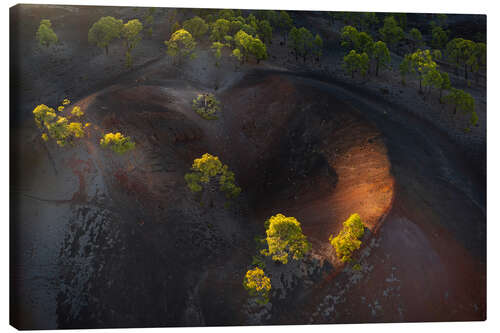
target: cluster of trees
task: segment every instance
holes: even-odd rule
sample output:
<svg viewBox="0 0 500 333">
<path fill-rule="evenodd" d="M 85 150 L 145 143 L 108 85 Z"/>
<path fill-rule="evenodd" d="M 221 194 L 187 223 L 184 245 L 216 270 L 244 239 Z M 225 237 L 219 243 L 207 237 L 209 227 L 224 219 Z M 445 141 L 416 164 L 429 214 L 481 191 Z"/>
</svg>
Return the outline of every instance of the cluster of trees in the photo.
<svg viewBox="0 0 500 333">
<path fill-rule="evenodd" d="M 441 59 L 441 52 L 437 50 L 432 51 L 428 50 L 418 50 L 411 54 L 406 54 L 400 65 L 400 71 L 403 83 L 407 74 L 413 74 L 417 76 L 419 81 L 419 91 L 423 93 L 423 88 L 428 87 L 428 93 L 433 88 L 439 92 L 439 99 L 440 103 L 445 102 L 453 106 L 455 115 L 458 110 L 469 116 L 469 127 L 466 128 L 466 132 L 470 130 L 470 126 L 477 126 L 478 118 L 477 114 L 474 109 L 474 98 L 468 93 L 460 89 L 452 88 L 448 73 L 439 70 L 435 59 Z M 443 96 L 443 91 L 450 91 L 447 95 Z"/>
<path fill-rule="evenodd" d="M 294 27 L 292 17 L 285 11 L 258 11 L 243 18 L 240 10 L 223 9 L 218 11 L 210 10 L 197 10 L 199 15 L 186 20 L 182 24 L 174 23 L 174 30 L 169 40 L 165 42 L 168 48 L 167 52 L 170 56 L 181 59 L 195 56 L 194 50 L 197 44 L 207 42 L 212 43 L 210 47 L 216 60 L 215 64 L 218 66 L 227 48 L 229 54 L 243 64 L 253 57 L 257 63 L 268 58 L 267 45 L 272 44 L 273 33 L 277 31 L 281 34 L 283 41 L 282 45 L 287 43 L 287 38 L 291 37 L 291 47 L 295 53 L 297 61 L 300 56 L 305 61 L 309 55 L 313 55 L 318 62 L 322 53 L 323 41 L 318 34 L 314 35 L 304 27 L 300 28 Z"/>
<path fill-rule="evenodd" d="M 225 193 L 227 199 L 231 199 L 237 197 L 240 193 L 242 189 L 235 184 L 235 176 L 233 172 L 229 170 L 228 166 L 222 164 L 218 157 L 207 153 L 205 153 L 201 157 L 194 160 L 191 168 L 192 172 L 185 174 L 185 180 L 190 190 L 196 193 L 201 193 L 204 189 L 210 185 L 211 181 L 217 179 L 219 184 L 219 190 Z"/>
<path fill-rule="evenodd" d="M 375 75 L 378 76 L 380 66 L 381 67 L 387 67 L 391 61 L 389 49 L 384 41 L 380 41 L 374 42 L 373 38 L 368 33 L 358 31 L 354 26 L 344 26 L 341 33 L 341 44 L 345 49 L 350 50 L 345 57 L 344 55 L 343 68 L 350 73 L 353 78 L 356 72 L 360 72 L 363 77 L 368 73 L 372 63 L 375 63 Z"/>
<path fill-rule="evenodd" d="M 36 38 L 39 44 L 39 45 L 47 47 L 58 42 L 58 38 L 52 28 L 52 24 L 50 20 L 46 19 L 42 19 L 40 23 L 39 27 L 36 33 Z"/>
<path fill-rule="evenodd" d="M 269 22 L 280 22 L 275 18 L 279 17 L 273 10 L 271 14 L 263 12 L 259 14 L 261 19 L 250 13 L 245 19 L 239 10 L 224 9 L 217 11 L 198 11 L 201 16 L 196 16 L 186 20 L 181 24 L 176 23 L 172 34 L 170 40 L 165 42 L 168 48 L 167 52 L 170 56 L 182 59 L 188 56 L 195 57 L 194 50 L 198 42 L 203 43 L 209 41 L 218 67 L 222 58 L 224 49 L 232 50 L 228 52 L 242 63 L 248 61 L 249 56 L 253 56 L 257 62 L 267 58 L 267 50 L 266 43 L 270 44 L 272 41 L 273 25 Z"/>
<path fill-rule="evenodd" d="M 328 12 L 330 19 L 332 25 L 337 21 L 343 22 L 343 24 L 357 27 L 363 30 L 368 30 L 372 29 L 378 25 L 379 19 L 376 13 L 372 12 Z"/>
<path fill-rule="evenodd" d="M 439 103 L 445 102 L 453 106 L 454 112 L 461 111 L 470 116 L 469 125 L 477 125 L 478 117 L 474 110 L 474 100 L 469 93 L 452 87 L 448 73 L 438 69 L 437 60 L 441 60 L 441 50 L 445 49 L 447 59 L 458 69 L 463 68 L 464 78 L 468 80 L 468 73 L 476 73 L 477 80 L 479 69 L 486 67 L 486 44 L 461 38 L 455 38 L 448 42 L 449 31 L 446 30 L 446 15 L 437 15 L 436 20 L 431 22 L 432 44 L 434 51 L 421 49 L 425 44 L 421 33 L 417 28 L 412 28 L 405 37 L 406 19 L 405 14 L 390 14 L 385 16 L 382 27 L 378 30 L 381 40 L 375 43 L 368 32 L 360 32 L 356 27 L 363 27 L 367 29 L 374 29 L 378 23 L 377 16 L 366 13 L 329 13 L 332 23 L 337 19 L 349 24 L 342 29 L 341 36 L 341 45 L 349 51 L 344 57 L 343 68 L 350 73 L 352 78 L 358 72 L 364 76 L 370 72 L 371 65 L 375 62 L 375 75 L 378 75 L 380 65 L 387 66 L 390 62 L 390 55 L 389 48 L 395 47 L 404 37 L 410 42 L 411 52 L 405 56 L 399 67 L 403 84 L 407 75 L 415 75 L 419 81 L 419 90 L 422 94 L 426 87 L 429 94 L 433 89 L 439 92 Z M 443 92 L 448 92 L 447 96 L 443 96 Z M 471 130 L 468 126 L 465 130 Z"/>
<path fill-rule="evenodd" d="M 220 102 L 216 99 L 214 95 L 209 93 L 200 94 L 193 100 L 192 104 L 193 110 L 203 118 L 209 120 L 217 119 L 216 113 L 219 109 Z"/>
<path fill-rule="evenodd" d="M 479 69 L 486 67 L 486 44 L 482 42 L 476 42 L 462 38 L 455 38 L 446 44 L 446 52 L 448 60 L 458 69 L 459 67 L 463 66 L 465 80 L 468 80 L 468 72 L 478 73 Z"/>
<path fill-rule="evenodd" d="M 363 236 L 365 227 L 359 215 L 356 213 L 350 216 L 344 223 L 343 221 L 343 227 L 337 236 L 330 235 L 329 241 L 335 249 L 337 257 L 339 258 L 341 262 L 350 262 L 352 255 L 354 251 L 360 248 L 361 244 L 360 238 Z"/>
<path fill-rule="evenodd" d="M 132 65 L 131 51 L 137 46 L 138 42 L 142 39 L 141 32 L 143 30 L 143 26 L 139 19 L 135 19 L 131 20 L 124 24 L 122 20 L 109 16 L 101 18 L 91 26 L 88 35 L 89 43 L 96 45 L 101 48 L 105 49 L 107 55 L 109 52 L 109 46 L 112 41 L 116 39 L 122 39 L 125 47 L 126 63 L 127 67 L 131 67 Z"/>
<path fill-rule="evenodd" d="M 266 237 L 263 239 L 256 239 L 260 255 L 269 256 L 275 261 L 284 264 L 288 263 L 290 258 L 294 260 L 300 260 L 311 250 L 311 245 L 307 240 L 306 236 L 302 233 L 301 223 L 294 217 L 287 217 L 282 214 L 278 214 L 270 217 L 265 223 L 266 231 Z M 271 289 L 270 279 L 264 273 L 265 263 L 260 256 L 254 256 L 252 264 L 254 268 L 247 271 L 243 283 L 244 287 L 249 291 L 250 296 L 257 297 L 258 304 L 266 304 L 269 300 L 269 293 Z M 262 244 L 265 248 L 259 249 Z"/>
<path fill-rule="evenodd" d="M 291 43 L 290 46 L 293 50 L 297 61 L 298 57 L 302 57 L 305 64 L 306 60 L 306 56 L 310 54 L 314 55 L 318 62 L 322 54 L 323 42 L 322 38 L 317 34 L 314 36 L 306 27 L 296 28 L 295 26 L 290 30 L 289 35 Z"/>
<path fill-rule="evenodd" d="M 71 103 L 69 99 L 64 99 L 60 106 L 56 110 L 63 115 L 57 115 L 55 109 L 43 104 L 36 106 L 33 111 L 34 119 L 37 126 L 42 132 L 41 137 L 45 142 L 52 138 L 59 146 L 64 147 L 67 143 L 74 144 L 76 139 L 81 138 L 85 135 L 84 129 L 89 128 L 90 124 L 89 122 L 84 125 L 80 122 L 70 121 L 81 118 L 84 114 L 80 107 L 75 106 L 72 111 L 67 114 L 64 113 L 66 106 Z"/>
<path fill-rule="evenodd" d="M 423 50 L 418 49 L 416 52 L 406 55 L 400 65 L 400 73 L 402 77 L 402 82 L 405 83 L 405 77 L 409 74 L 417 74 L 419 81 L 419 91 L 422 92 L 422 86 L 441 88 L 441 83 L 443 80 L 443 76 L 446 76 L 449 83 L 449 79 L 447 73 L 439 71 L 437 63 L 433 60 L 441 58 L 441 52 L 435 49 L 432 53 L 429 49 Z"/>
<path fill-rule="evenodd" d="M 400 24 L 404 27 L 406 24 L 406 15 L 402 14 L 403 16 L 399 15 L 399 23 L 393 15 L 385 17 L 383 27 L 379 29 L 379 33 L 383 41 L 387 43 L 391 48 L 397 45 L 400 40 L 404 38 L 404 31 Z"/>
<path fill-rule="evenodd" d="M 91 123 L 87 122 L 84 124 L 80 121 L 72 121 L 83 119 L 84 113 L 79 106 L 74 106 L 71 111 L 67 112 L 67 106 L 72 102 L 68 99 L 64 99 L 61 104 L 56 110 L 44 104 L 39 105 L 34 108 L 33 112 L 35 123 L 42 132 L 41 137 L 45 142 L 52 138 L 58 146 L 63 147 L 69 144 L 74 145 L 77 139 L 83 138 L 86 134 L 89 135 Z M 104 148 L 109 147 L 117 153 L 122 154 L 130 150 L 135 148 L 135 144 L 130 137 L 126 137 L 119 133 L 106 133 L 100 141 L 100 145 Z M 57 115 L 58 111 L 61 115 Z"/>
</svg>

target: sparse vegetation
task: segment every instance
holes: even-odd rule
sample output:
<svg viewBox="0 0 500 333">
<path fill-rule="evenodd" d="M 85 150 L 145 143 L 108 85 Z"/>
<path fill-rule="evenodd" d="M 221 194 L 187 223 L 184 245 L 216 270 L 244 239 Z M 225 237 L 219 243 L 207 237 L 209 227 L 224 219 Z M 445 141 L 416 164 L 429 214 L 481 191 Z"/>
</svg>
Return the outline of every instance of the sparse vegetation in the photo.
<svg viewBox="0 0 500 333">
<path fill-rule="evenodd" d="M 220 102 L 216 99 L 214 95 L 206 93 L 207 94 L 200 94 L 193 100 L 192 104 L 193 110 L 197 113 L 203 118 L 209 120 L 217 119 L 216 113 L 219 109 Z"/>
</svg>

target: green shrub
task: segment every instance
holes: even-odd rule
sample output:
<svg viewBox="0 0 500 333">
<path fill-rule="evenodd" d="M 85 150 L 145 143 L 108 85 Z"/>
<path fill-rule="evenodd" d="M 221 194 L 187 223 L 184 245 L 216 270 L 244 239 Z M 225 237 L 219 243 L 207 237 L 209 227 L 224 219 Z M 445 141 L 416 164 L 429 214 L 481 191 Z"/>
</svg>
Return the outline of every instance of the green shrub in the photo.
<svg viewBox="0 0 500 333">
<path fill-rule="evenodd" d="M 217 116 L 215 114 L 219 109 L 220 102 L 215 98 L 213 94 L 199 94 L 193 101 L 192 106 L 194 111 L 200 115 L 203 119 L 212 120 L 217 119 Z"/>
</svg>

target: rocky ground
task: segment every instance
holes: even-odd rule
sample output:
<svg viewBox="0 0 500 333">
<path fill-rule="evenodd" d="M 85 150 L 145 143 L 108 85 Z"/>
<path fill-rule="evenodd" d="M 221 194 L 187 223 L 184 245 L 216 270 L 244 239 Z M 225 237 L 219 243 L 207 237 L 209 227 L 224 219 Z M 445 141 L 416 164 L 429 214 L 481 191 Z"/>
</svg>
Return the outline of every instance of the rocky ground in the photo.
<svg viewBox="0 0 500 333">
<path fill-rule="evenodd" d="M 14 18 L 30 17 L 29 24 L 17 25 L 17 45 L 12 64 L 13 72 L 11 142 L 13 176 L 11 186 L 11 249 L 12 322 L 21 328 L 57 328 L 171 326 L 410 321 L 485 320 L 485 244 L 486 222 L 485 167 L 486 89 L 473 88 L 481 125 L 465 135 L 462 120 L 453 117 L 431 96 L 418 95 L 413 81 L 402 87 L 394 70 L 386 70 L 377 78 L 351 80 L 340 71 L 341 53 L 335 33 L 328 35 L 321 65 L 296 63 L 276 35 L 270 50 L 271 58 L 258 65 L 251 63 L 238 67 L 227 56 L 219 68 L 202 44 L 196 59 L 175 66 L 164 54 L 163 42 L 170 26 L 161 18 L 174 16 L 172 9 L 158 10 L 152 40 L 143 40 L 135 52 L 133 70 L 126 70 L 120 43 L 112 46 L 109 57 L 86 43 L 86 30 L 98 17 L 110 14 L 125 19 L 143 15 L 144 9 L 49 6 L 17 6 L 13 11 Z M 270 304 L 258 307 L 242 287 L 243 276 L 257 251 L 253 238 L 264 234 L 264 219 L 279 212 L 299 218 L 314 250 L 304 261 L 282 266 L 266 261 L 273 288 Z M 92 135 L 72 147 L 62 148 L 42 142 L 31 118 L 32 107 L 40 103 L 56 106 L 64 96 L 73 99 L 95 126 Z M 185 185 L 183 177 L 195 158 L 206 152 L 216 155 L 234 171 L 243 194 L 226 209 L 224 197 L 213 194 L 210 205 L 201 205 Z M 359 212 L 369 227 L 355 261 L 361 269 L 339 264 L 327 239 L 339 230 L 342 222 L 353 212 Z M 136 150 L 120 158 L 97 145 L 100 132 L 118 130 L 135 138 Z M 223 105 L 217 120 L 206 121 L 191 110 L 191 100 L 200 92 L 213 92 Z M 50 17 L 62 43 L 49 50 L 37 49 L 33 36 L 40 18 Z M 327 20 L 305 15 L 298 18 L 322 31 L 329 29 Z"/>
</svg>

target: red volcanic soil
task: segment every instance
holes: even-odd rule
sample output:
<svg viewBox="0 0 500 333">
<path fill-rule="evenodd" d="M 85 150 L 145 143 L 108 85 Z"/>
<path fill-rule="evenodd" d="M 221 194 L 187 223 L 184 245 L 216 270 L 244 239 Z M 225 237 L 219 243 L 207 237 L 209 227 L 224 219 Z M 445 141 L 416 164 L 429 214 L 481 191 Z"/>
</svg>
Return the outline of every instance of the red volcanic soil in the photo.
<svg viewBox="0 0 500 333">
<path fill-rule="evenodd" d="M 119 247 L 103 250 L 94 263 L 98 267 L 112 257 L 113 263 L 95 272 L 89 282 L 89 293 L 100 297 L 90 298 L 83 308 L 70 308 L 71 293 L 60 295 L 57 301 L 60 327 L 148 326 L 243 324 L 252 314 L 246 309 L 247 295 L 240 284 L 256 251 L 253 238 L 264 234 L 264 221 L 278 212 L 298 218 L 313 246 L 312 257 L 322 262 L 320 274 L 312 285 L 299 282 L 282 301 L 275 296 L 270 314 L 257 322 L 271 324 L 438 320 L 479 320 L 485 317 L 485 266 L 481 264 L 482 228 L 478 227 L 484 219 L 484 212 L 461 186 L 465 168 L 456 165 L 454 150 L 435 151 L 410 128 L 425 128 L 425 138 L 431 141 L 435 138 L 432 130 L 415 120 L 402 125 L 371 109 L 356 108 L 344 101 L 332 85 L 274 73 L 250 73 L 242 80 L 215 93 L 222 105 L 218 120 L 206 121 L 192 111 L 191 102 L 195 95 L 206 91 L 194 84 L 161 79 L 113 86 L 78 102 L 93 124 L 94 136 L 86 141 L 90 161 L 73 159 L 70 165 L 80 183 L 75 199 L 85 202 L 89 167 L 99 169 L 107 189 L 107 196 L 101 207 L 111 209 L 116 217 L 112 225 L 120 230 Z M 203 206 L 187 188 L 183 177 L 194 159 L 207 152 L 217 156 L 235 172 L 237 181 L 244 191 L 228 210 L 222 196 L 214 196 L 211 206 Z M 352 213 L 359 213 L 369 230 L 354 260 L 363 266 L 358 273 L 338 262 L 328 239 Z M 98 147 L 98 137 L 108 131 L 120 131 L 133 137 L 138 145 L 132 153 L 120 157 Z M 136 305 L 128 305 L 120 294 L 133 298 Z M 72 286 L 75 278 L 71 275 L 63 283 Z M 441 175 L 445 171 L 457 177 L 451 180 Z M 267 269 L 272 276 L 275 268 L 271 265 Z M 478 233 L 468 240 L 471 230 Z"/>
<path fill-rule="evenodd" d="M 286 76 L 271 75 L 252 84 L 252 78 L 247 80 L 221 96 L 222 102 L 229 111 L 225 118 L 229 123 L 226 133 L 232 136 L 230 143 L 224 148 L 231 151 L 229 157 L 238 172 L 239 180 L 256 191 L 255 206 L 257 223 L 263 223 L 269 216 L 278 213 L 296 217 L 301 221 L 304 232 L 313 243 L 314 251 L 339 266 L 334 257 L 332 249 L 328 242 L 329 235 L 338 233 L 344 221 L 353 213 L 358 212 L 369 229 L 374 230 L 391 207 L 394 181 L 390 173 L 390 162 L 380 133 L 374 125 L 362 118 L 360 114 L 345 104 L 308 86 L 298 84 Z"/>
<path fill-rule="evenodd" d="M 185 83 L 177 87 L 170 81 L 163 85 L 117 86 L 94 98 L 87 110 L 92 116 L 106 120 L 108 116 L 98 115 L 103 109 L 119 115 L 119 126 L 113 121 L 103 122 L 106 131 L 120 128 L 137 139 L 138 148 L 124 166 L 115 170 L 109 180 L 115 202 L 138 202 L 141 214 L 134 213 L 137 225 L 146 226 L 151 242 L 160 248 L 165 239 L 155 239 L 153 230 L 164 228 L 161 221 L 173 221 L 167 211 L 174 201 L 177 208 L 191 210 L 185 219 L 199 219 L 182 178 L 193 159 L 207 152 L 218 156 L 233 169 L 244 193 L 235 208 L 238 215 L 219 216 L 221 201 L 211 211 L 203 208 L 203 214 L 222 230 L 232 230 L 245 241 L 229 246 L 234 253 L 228 252 L 224 264 L 207 264 L 196 283 L 196 296 L 189 296 L 198 311 L 195 317 L 207 324 L 236 323 L 234 317 L 241 322 L 245 292 L 237 292 L 246 266 L 255 252 L 248 240 L 262 233 L 264 220 L 278 212 L 300 219 L 305 234 L 312 242 L 314 255 L 333 264 L 334 269 L 310 289 L 301 287 L 296 306 L 301 315 L 291 318 L 283 313 L 279 301 L 269 321 L 273 323 L 398 321 L 472 320 L 484 318 L 484 265 L 470 254 L 456 233 L 463 233 L 464 221 L 449 229 L 442 219 L 481 220 L 482 213 L 474 204 L 466 205 L 462 192 L 428 172 L 415 173 L 400 155 L 408 154 L 409 159 L 434 160 L 412 146 L 421 144 L 404 138 L 404 130 L 383 133 L 377 118 L 366 119 L 360 111 L 313 86 L 289 76 L 272 74 L 257 77 L 250 75 L 234 86 L 219 93 L 222 109 L 216 121 L 206 121 L 193 112 L 190 105 L 192 98 L 204 91 Z M 345 267 L 336 259 L 327 237 L 339 232 L 343 221 L 355 212 L 360 214 L 371 233 L 365 237 L 363 249 L 372 254 L 356 256 L 365 271 L 354 284 L 352 266 Z M 323 297 L 337 295 L 334 312 L 322 313 Z M 213 286 L 225 286 L 237 288 L 230 294 L 212 294 Z M 402 147 L 387 147 L 385 143 L 402 134 L 394 140 Z M 233 309 L 225 316 L 219 315 L 228 308 Z"/>
</svg>

